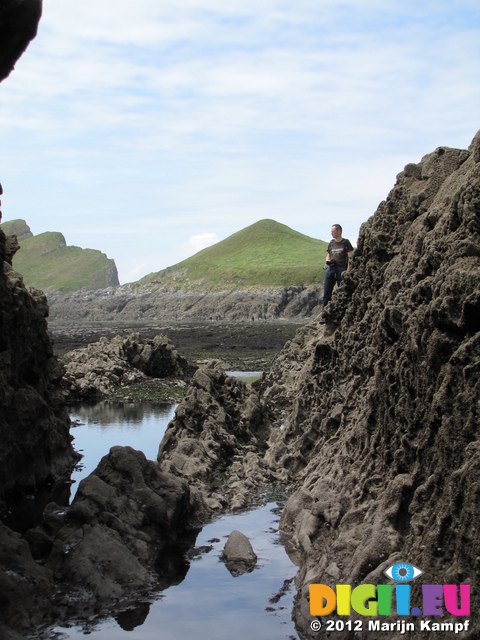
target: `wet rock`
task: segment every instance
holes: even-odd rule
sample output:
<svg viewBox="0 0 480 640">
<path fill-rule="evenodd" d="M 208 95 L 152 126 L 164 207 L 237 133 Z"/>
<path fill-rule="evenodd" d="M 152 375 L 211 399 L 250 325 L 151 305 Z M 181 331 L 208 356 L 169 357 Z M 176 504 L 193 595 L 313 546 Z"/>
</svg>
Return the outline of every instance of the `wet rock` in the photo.
<svg viewBox="0 0 480 640">
<path fill-rule="evenodd" d="M 221 557 L 230 573 L 235 577 L 242 575 L 245 573 L 253 571 L 257 561 L 257 557 L 249 540 L 244 534 L 234 529 L 230 534 L 226 543 Z"/>
<path fill-rule="evenodd" d="M 183 481 L 162 472 L 157 464 L 146 459 L 143 453 L 128 447 L 113 447 L 108 455 L 104 457 L 95 471 L 80 483 L 75 499 L 66 516 L 65 522 L 56 535 L 47 564 L 63 581 L 80 586 L 87 586 L 95 595 L 97 601 L 106 601 L 124 594 L 124 589 L 144 587 L 152 582 L 152 568 L 159 550 L 182 533 L 193 527 L 207 512 L 200 496 Z"/>
</svg>

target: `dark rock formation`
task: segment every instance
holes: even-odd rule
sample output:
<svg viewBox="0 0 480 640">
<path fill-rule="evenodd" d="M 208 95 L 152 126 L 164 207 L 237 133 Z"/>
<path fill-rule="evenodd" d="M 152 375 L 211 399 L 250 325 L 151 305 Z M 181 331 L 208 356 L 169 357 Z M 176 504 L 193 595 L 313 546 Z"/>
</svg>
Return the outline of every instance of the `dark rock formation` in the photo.
<svg viewBox="0 0 480 640">
<path fill-rule="evenodd" d="M 80 483 L 76 497 L 71 507 L 65 510 L 63 520 L 55 520 L 50 553 L 46 564 L 54 573 L 55 579 L 81 589 L 87 589 L 91 607 L 113 602 L 133 592 L 146 591 L 158 583 L 156 564 L 158 555 L 181 536 L 190 533 L 201 519 L 205 519 L 207 510 L 200 495 L 184 481 L 162 472 L 157 464 L 146 459 L 143 453 L 128 447 L 113 447 L 108 455 L 104 457 L 94 472 Z"/>
<path fill-rule="evenodd" d="M 75 499 L 70 507 L 50 503 L 45 510 L 42 522 L 23 536 L 0 524 L 0 609 L 2 638 L 7 637 L 13 628 L 23 632 L 35 632 L 54 621 L 67 620 L 80 614 L 86 619 L 116 611 L 120 616 L 140 595 L 147 600 L 151 593 L 177 583 L 185 577 L 181 542 L 186 539 L 189 545 L 194 545 L 198 522 L 207 519 L 209 511 L 200 494 L 185 482 L 161 471 L 157 463 L 146 460 L 144 454 L 129 447 L 113 447 L 90 476 L 81 482 Z M 171 570 L 171 565 L 180 566 L 180 573 Z"/>
<path fill-rule="evenodd" d="M 64 393 L 68 402 L 99 399 L 107 397 L 120 386 L 147 379 L 148 377 L 161 378 L 174 377 L 181 378 L 188 377 L 195 371 L 182 356 L 180 356 L 168 339 L 162 335 L 157 335 L 151 340 L 134 333 L 126 337 L 117 336 L 110 340 L 103 338 L 87 347 L 69 352 L 66 356 L 66 371 L 63 379 Z"/>
<path fill-rule="evenodd" d="M 21 276 L 12 269 L 11 262 L 18 245 L 15 237 L 8 239 L 0 230 L 0 516 L 0 636 L 6 640 L 38 636 L 39 627 L 83 612 L 89 618 L 121 599 L 124 610 L 132 591 L 146 593 L 151 586 L 163 588 L 181 579 L 164 569 L 180 537 L 191 536 L 197 520 L 206 518 L 208 510 L 202 498 L 183 481 L 162 472 L 156 462 L 147 461 L 144 455 L 129 448 L 116 447 L 103 459 L 95 472 L 80 485 L 75 501 L 68 507 L 50 502 L 44 510 L 42 522 L 22 533 L 6 525 L 15 494 L 22 492 L 36 493 L 42 485 L 52 484 L 57 477 L 70 472 L 75 458 L 69 432 L 70 422 L 63 406 L 60 382 L 63 370 L 54 355 L 46 324 L 48 308 L 45 296 L 37 290 L 27 291 Z M 35 34 L 42 4 L 33 0 L 5 0 L 0 9 L 0 80 L 9 74 L 18 56 Z M 153 373 L 171 362 L 165 355 L 170 349 L 160 350 L 128 343 L 127 358 Z M 119 624 L 131 629 L 145 613 L 145 607 L 133 614 L 120 610 L 118 614 Z"/>
<path fill-rule="evenodd" d="M 69 475 L 74 460 L 69 431 L 70 422 L 64 407 L 59 385 L 64 371 L 55 356 L 47 330 L 46 318 L 48 311 L 46 300 L 42 293 L 35 290 L 27 291 L 20 276 L 13 271 L 10 262 L 15 249 L 15 242 L 7 241 L 4 234 L 0 232 L 0 471 L 0 501 L 20 491 L 34 492 L 47 482 L 53 482 L 56 478 Z"/>
<path fill-rule="evenodd" d="M 247 291 L 199 292 L 163 290 L 150 291 L 148 287 L 133 289 L 129 284 L 119 287 L 87 292 L 81 291 L 69 294 L 50 294 L 48 298 L 52 322 L 57 326 L 82 322 L 125 323 L 130 324 L 141 321 L 157 321 L 159 317 L 164 321 L 201 320 L 210 320 L 220 315 L 223 320 L 234 321 L 293 319 L 300 319 L 313 317 L 321 311 L 322 286 L 308 287 L 300 286 L 261 291 Z"/>
<path fill-rule="evenodd" d="M 266 457 L 271 465 L 284 467 L 300 486 L 287 503 L 281 526 L 292 534 L 304 557 L 297 578 L 298 595 L 295 616 L 300 630 L 308 636 L 310 623 L 308 588 L 309 583 L 381 583 L 383 570 L 399 559 L 423 568 L 426 583 L 471 583 L 473 612 L 479 610 L 480 557 L 478 553 L 480 464 L 479 449 L 480 293 L 480 133 L 467 151 L 440 147 L 417 164 L 408 164 L 385 202 L 362 228 L 351 271 L 325 311 L 327 326 L 308 325 L 291 341 L 266 379 L 264 400 L 285 409 L 285 430 L 278 432 Z M 475 628 L 468 637 L 478 637 L 478 621 L 471 621 Z"/>
<path fill-rule="evenodd" d="M 38 25 L 42 12 L 42 0 L 3 0 L 0 9 L 0 82 L 6 78 L 14 68 L 15 63 L 25 50 L 32 39 L 36 36 Z"/>
</svg>

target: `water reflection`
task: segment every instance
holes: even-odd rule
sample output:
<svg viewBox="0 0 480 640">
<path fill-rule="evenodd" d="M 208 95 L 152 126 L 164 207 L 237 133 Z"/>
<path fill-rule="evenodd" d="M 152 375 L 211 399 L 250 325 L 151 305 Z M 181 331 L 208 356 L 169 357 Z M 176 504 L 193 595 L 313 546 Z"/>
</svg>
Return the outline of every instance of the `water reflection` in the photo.
<svg viewBox="0 0 480 640">
<path fill-rule="evenodd" d="M 172 584 L 149 601 L 144 599 L 130 605 L 125 611 L 112 613 L 112 617 L 106 620 L 90 620 L 69 628 L 55 627 L 50 638 L 57 632 L 66 640 L 80 640 L 86 633 L 96 640 L 159 640 L 175 640 L 187 638 L 207 638 L 211 640 L 243 640 L 250 637 L 265 640 L 297 640 L 298 636 L 291 618 L 294 594 L 293 579 L 297 569 L 286 553 L 278 532 L 279 510 L 274 502 L 241 514 L 223 516 L 205 527 L 198 535 L 195 548 L 187 553 L 186 548 L 167 549 L 158 559 L 156 566 L 159 573 L 160 589 Z M 241 530 L 249 539 L 258 557 L 258 564 L 254 571 L 234 578 L 220 559 L 226 540 L 233 529 Z"/>
<path fill-rule="evenodd" d="M 71 432 L 74 437 L 73 446 L 83 456 L 72 475 L 72 482 L 71 499 L 73 499 L 80 481 L 95 470 L 103 456 L 107 455 L 111 447 L 119 445 L 132 447 L 143 452 L 148 459 L 156 460 L 159 446 L 169 422 L 173 417 L 177 405 L 173 403 L 144 403 L 133 405 L 122 405 L 105 402 L 94 404 L 82 404 L 74 407 L 70 415 L 72 422 Z"/>
<path fill-rule="evenodd" d="M 49 630 L 44 637 L 80 640 L 89 635 L 96 640 L 173 640 L 180 638 L 208 638 L 212 640 L 241 640 L 252 637 L 268 640 L 292 640 L 299 639 L 290 616 L 293 606 L 293 579 L 297 568 L 287 554 L 278 531 L 280 508 L 274 502 L 241 514 L 222 516 L 187 538 L 163 549 L 158 555 L 155 565 L 158 578 L 157 591 L 148 598 L 144 595 L 121 610 L 110 611 L 110 617 L 92 618 Z M 101 403 L 77 406 L 72 412 L 74 445 L 83 454 L 82 467 L 74 475 L 73 494 L 81 479 L 95 469 L 102 456 L 114 445 L 129 445 L 144 452 L 147 458 L 156 459 L 159 444 L 176 408 L 176 404 L 162 405 L 146 404 L 129 406 Z M 237 577 L 231 575 L 221 557 L 227 538 L 235 528 L 248 537 L 258 558 L 257 565 L 253 571 Z"/>
<path fill-rule="evenodd" d="M 165 403 L 139 403 L 121 404 L 104 401 L 93 404 L 89 404 L 85 403 L 77 405 L 72 408 L 71 415 L 72 419 L 83 421 L 94 422 L 101 425 L 105 425 L 110 427 L 112 423 L 120 423 L 131 426 L 136 425 L 143 427 L 143 422 L 155 419 L 162 421 L 169 417 L 172 413 L 172 409 L 175 405 L 171 402 Z"/>
</svg>

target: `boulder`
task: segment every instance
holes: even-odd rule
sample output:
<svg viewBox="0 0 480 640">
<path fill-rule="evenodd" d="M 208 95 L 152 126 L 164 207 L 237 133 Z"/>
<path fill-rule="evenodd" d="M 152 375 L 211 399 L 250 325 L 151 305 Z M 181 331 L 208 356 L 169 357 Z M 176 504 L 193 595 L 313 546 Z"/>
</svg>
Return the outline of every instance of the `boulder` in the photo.
<svg viewBox="0 0 480 640">
<path fill-rule="evenodd" d="M 71 507 L 65 510 L 64 522 L 52 534 L 52 549 L 45 563 L 54 572 L 56 579 L 71 585 L 88 590 L 96 604 L 109 603 L 136 590 L 156 586 L 158 569 L 157 558 L 163 549 L 183 535 L 189 535 L 209 513 L 199 493 L 184 481 L 161 471 L 157 463 L 147 460 L 144 454 L 129 447 L 112 447 L 109 454 L 103 458 L 95 471 L 81 482 Z"/>
<path fill-rule="evenodd" d="M 71 506 L 61 506 L 50 502 L 44 510 L 43 521 L 23 536 L 0 524 L 0 609 L 2 638 L 13 629 L 36 634 L 39 627 L 70 619 L 81 613 L 85 620 L 104 615 L 106 611 L 122 614 L 127 606 L 134 604 L 140 593 L 144 598 L 181 581 L 186 576 L 184 549 L 194 544 L 200 523 L 208 519 L 210 512 L 200 493 L 183 481 L 161 471 L 157 463 L 146 459 L 143 453 L 128 447 L 116 446 L 103 458 L 95 471 L 81 482 Z"/>
<path fill-rule="evenodd" d="M 235 578 L 245 573 L 253 571 L 257 561 L 257 557 L 249 540 L 244 534 L 234 529 L 230 534 L 226 543 L 221 557 L 225 563 L 227 568 Z"/>
</svg>

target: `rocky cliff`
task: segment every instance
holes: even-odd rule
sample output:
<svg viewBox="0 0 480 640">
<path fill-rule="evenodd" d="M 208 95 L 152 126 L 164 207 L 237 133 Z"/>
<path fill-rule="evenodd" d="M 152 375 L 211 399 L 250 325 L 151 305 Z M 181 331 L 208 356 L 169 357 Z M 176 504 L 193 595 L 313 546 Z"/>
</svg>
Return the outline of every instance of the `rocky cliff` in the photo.
<svg viewBox="0 0 480 640">
<path fill-rule="evenodd" d="M 92 249 L 83 249 L 79 247 L 68 245 L 64 236 L 59 232 L 45 232 L 34 236 L 25 220 L 17 219 L 8 221 L 0 225 L 0 229 L 8 236 L 16 236 L 21 249 L 14 255 L 13 268 L 21 274 L 26 285 L 40 289 L 46 293 L 55 292 L 65 292 L 81 290 L 96 290 L 119 285 L 118 274 L 115 262 L 100 251 Z"/>
<path fill-rule="evenodd" d="M 0 454 L 0 501 L 21 491 L 35 492 L 44 484 L 62 476 L 68 477 L 73 461 L 68 415 L 62 405 L 63 400 L 59 391 L 59 383 L 63 374 L 63 369 L 54 355 L 52 345 L 47 330 L 48 307 L 44 295 L 36 290 L 27 291 L 20 276 L 11 268 L 11 260 L 16 248 L 15 243 L 0 231 Z"/>
<path fill-rule="evenodd" d="M 294 618 L 301 636 L 312 639 L 309 584 L 376 584 L 385 582 L 384 570 L 402 560 L 423 570 L 425 584 L 469 584 L 471 588 L 471 629 L 461 637 L 478 638 L 480 625 L 474 614 L 479 610 L 480 555 L 478 546 L 480 482 L 479 409 L 480 403 L 480 131 L 467 151 L 442 147 L 401 171 L 390 194 L 362 227 L 351 269 L 324 312 L 326 325 L 313 322 L 301 328 L 280 355 L 258 389 L 248 391 L 214 369 L 199 372 L 165 435 L 158 456 L 160 466 L 187 478 L 205 494 L 211 507 L 242 508 L 265 483 L 285 486 L 290 493 L 281 521 L 281 528 L 290 536 L 300 555 Z M 411 607 L 421 605 L 420 585 L 414 583 Z M 354 638 L 372 638 L 366 623 Z M 418 624 L 411 638 L 430 637 Z M 389 638 L 403 638 L 402 628 L 391 628 Z M 440 619 L 456 622 L 460 619 L 447 616 Z"/>
<path fill-rule="evenodd" d="M 480 132 L 467 151 L 440 147 L 417 163 L 407 165 L 386 200 L 362 227 L 352 269 L 325 312 L 327 324 L 305 326 L 287 346 L 264 382 L 263 400 L 285 408 L 285 428 L 274 436 L 266 458 L 272 467 L 286 469 L 297 488 L 287 503 L 281 526 L 291 534 L 302 552 L 295 617 L 300 630 L 310 637 L 309 583 L 382 583 L 382 571 L 397 561 L 406 561 L 424 570 L 426 583 L 470 583 L 472 591 L 472 619 L 479 608 L 480 555 L 478 551 L 480 466 L 479 422 L 480 380 Z M 463 637 L 479 637 L 479 620 L 472 620 L 475 629 Z"/>
</svg>

